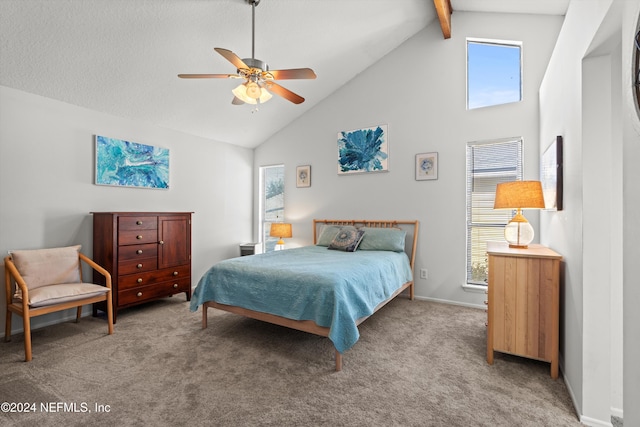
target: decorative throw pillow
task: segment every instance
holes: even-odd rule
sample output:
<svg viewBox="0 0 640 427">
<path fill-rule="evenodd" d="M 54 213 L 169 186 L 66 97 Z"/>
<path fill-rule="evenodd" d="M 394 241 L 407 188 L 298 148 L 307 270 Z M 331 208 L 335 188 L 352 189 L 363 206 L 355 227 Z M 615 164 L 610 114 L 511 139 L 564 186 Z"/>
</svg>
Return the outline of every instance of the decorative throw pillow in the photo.
<svg viewBox="0 0 640 427">
<path fill-rule="evenodd" d="M 329 245 L 328 249 L 339 250 L 349 252 L 354 252 L 357 248 L 361 241 L 365 233 L 363 230 L 359 230 L 354 227 L 342 227 L 339 231 Z"/>
<path fill-rule="evenodd" d="M 341 230 L 342 226 L 332 225 L 325 225 L 321 230 L 320 235 L 317 241 L 316 245 L 321 246 L 329 246 L 330 244 L 338 233 Z"/>
<path fill-rule="evenodd" d="M 406 231 L 398 228 L 384 228 L 362 227 L 366 234 L 357 250 L 379 250 L 386 251 L 403 252 L 405 249 L 405 243 Z"/>
</svg>

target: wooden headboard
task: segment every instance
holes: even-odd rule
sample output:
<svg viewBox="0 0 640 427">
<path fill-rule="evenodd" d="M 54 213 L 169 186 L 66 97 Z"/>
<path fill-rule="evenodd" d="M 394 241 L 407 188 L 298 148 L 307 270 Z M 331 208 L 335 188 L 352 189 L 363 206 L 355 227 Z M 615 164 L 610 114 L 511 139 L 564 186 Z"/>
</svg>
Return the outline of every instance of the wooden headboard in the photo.
<svg viewBox="0 0 640 427">
<path fill-rule="evenodd" d="M 320 227 L 324 225 L 346 225 L 353 226 L 357 228 L 363 227 L 384 228 L 398 228 L 406 231 L 407 235 L 405 242 L 405 251 L 409 258 L 412 271 L 414 268 L 415 255 L 417 244 L 419 225 L 419 221 L 415 220 L 411 221 L 397 220 L 342 220 L 320 219 L 313 219 L 313 244 L 317 244 L 317 239 L 319 235 Z"/>
</svg>

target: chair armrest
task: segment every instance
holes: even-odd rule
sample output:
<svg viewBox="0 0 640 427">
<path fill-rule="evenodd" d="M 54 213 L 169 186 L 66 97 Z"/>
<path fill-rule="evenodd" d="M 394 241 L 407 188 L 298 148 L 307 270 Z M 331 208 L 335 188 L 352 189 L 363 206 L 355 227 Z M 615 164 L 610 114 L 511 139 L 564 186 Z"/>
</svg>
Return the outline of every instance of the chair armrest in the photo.
<svg viewBox="0 0 640 427">
<path fill-rule="evenodd" d="M 13 299 L 11 283 L 11 278 L 13 278 L 16 284 L 20 288 L 23 297 L 23 301 L 28 301 L 28 288 L 26 283 L 17 269 L 10 256 L 4 257 L 5 269 L 6 295 L 6 300 L 9 304 Z"/>
<path fill-rule="evenodd" d="M 79 255 L 80 259 L 86 263 L 105 277 L 106 281 L 106 287 L 111 289 L 112 281 L 110 273 L 104 268 L 80 252 Z"/>
</svg>

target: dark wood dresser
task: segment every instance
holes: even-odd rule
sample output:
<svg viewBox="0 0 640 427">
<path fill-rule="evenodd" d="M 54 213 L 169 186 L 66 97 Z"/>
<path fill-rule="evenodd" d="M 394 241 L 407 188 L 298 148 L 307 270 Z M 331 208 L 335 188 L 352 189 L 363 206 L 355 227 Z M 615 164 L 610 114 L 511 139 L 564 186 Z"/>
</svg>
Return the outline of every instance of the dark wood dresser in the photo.
<svg viewBox="0 0 640 427">
<path fill-rule="evenodd" d="M 188 302 L 191 297 L 191 213 L 179 212 L 93 212 L 93 259 L 109 271 L 112 276 L 113 302 L 113 319 L 115 324 L 119 309 L 184 292 Z M 104 283 L 104 277 L 94 272 L 93 280 L 97 283 Z M 93 308 L 93 315 L 106 308 L 96 303 Z"/>
</svg>

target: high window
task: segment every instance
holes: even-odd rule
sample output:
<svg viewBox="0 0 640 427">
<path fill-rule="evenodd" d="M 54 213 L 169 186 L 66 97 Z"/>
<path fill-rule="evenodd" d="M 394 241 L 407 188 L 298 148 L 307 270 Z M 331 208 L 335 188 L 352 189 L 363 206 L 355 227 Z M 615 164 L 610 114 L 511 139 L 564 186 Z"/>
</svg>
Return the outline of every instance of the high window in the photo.
<svg viewBox="0 0 640 427">
<path fill-rule="evenodd" d="M 279 239 L 269 236 L 272 222 L 284 222 L 284 165 L 262 166 L 260 170 L 260 233 L 263 246 L 263 252 L 267 252 L 275 250 L 276 243 Z"/>
<path fill-rule="evenodd" d="M 471 109 L 522 101 L 522 43 L 518 42 L 467 38 L 467 108 Z"/>
<path fill-rule="evenodd" d="M 467 284 L 486 285 L 488 261 L 486 251 L 486 242 L 491 240 L 504 241 L 504 227 L 513 217 L 514 212 L 507 210 L 493 210 L 496 188 L 498 183 L 522 180 L 523 141 L 521 137 L 497 140 L 478 142 L 471 142 L 467 144 L 467 158 L 466 175 L 467 179 L 466 210 L 467 232 Z"/>
</svg>

